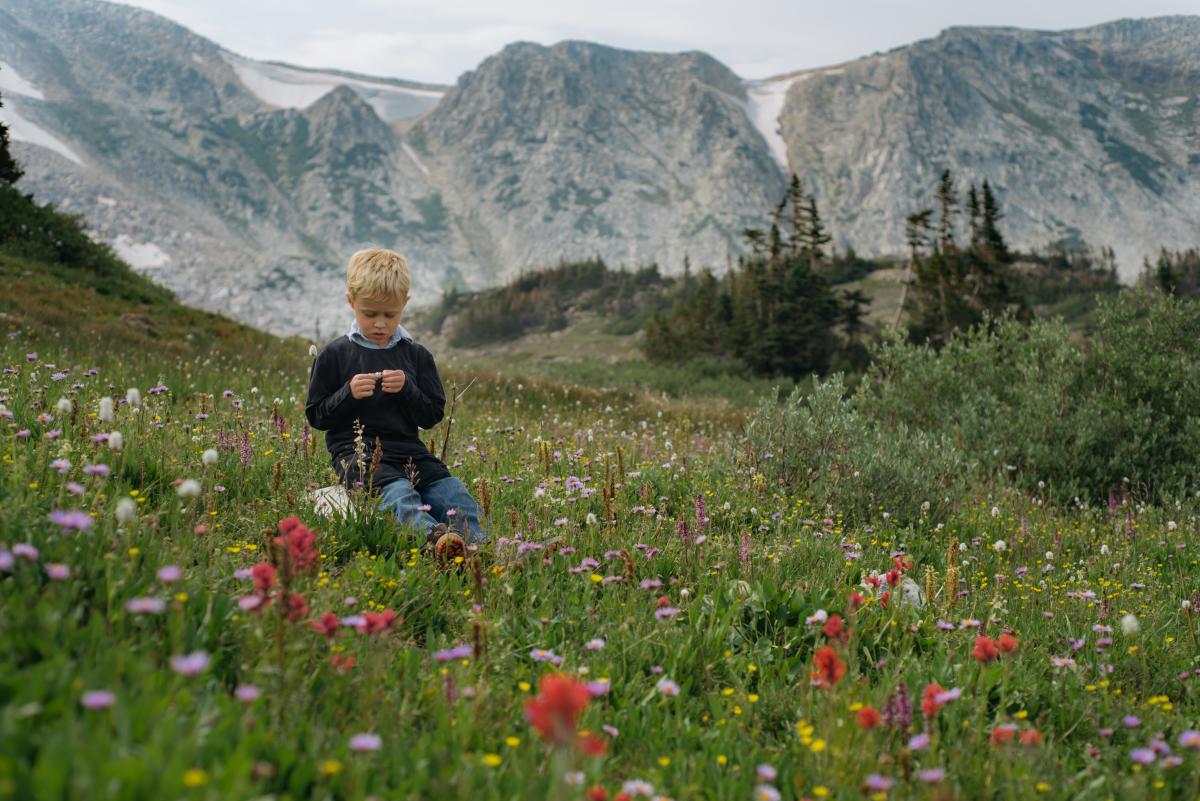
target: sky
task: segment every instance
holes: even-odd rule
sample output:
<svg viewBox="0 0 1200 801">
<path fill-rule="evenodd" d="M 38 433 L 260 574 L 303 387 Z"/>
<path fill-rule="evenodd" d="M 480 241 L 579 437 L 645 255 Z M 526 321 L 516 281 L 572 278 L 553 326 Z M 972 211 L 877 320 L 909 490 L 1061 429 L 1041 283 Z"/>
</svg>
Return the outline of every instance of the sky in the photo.
<svg viewBox="0 0 1200 801">
<path fill-rule="evenodd" d="M 835 64 L 930 37 L 953 25 L 999 25 L 1052 30 L 1084 27 L 1121 18 L 1200 13 L 1200 0 L 912 0 L 821 0 L 730 0 L 699 2 L 671 0 L 383 0 L 125 0 L 172 19 L 236 53 L 260 60 L 278 60 L 310 67 L 335 68 L 401 79 L 448 84 L 511 41 L 531 41 L 547 45 L 567 39 L 581 39 L 623 48 L 669 52 L 701 49 L 725 63 L 743 78 L 763 78 L 791 71 Z"/>
</svg>

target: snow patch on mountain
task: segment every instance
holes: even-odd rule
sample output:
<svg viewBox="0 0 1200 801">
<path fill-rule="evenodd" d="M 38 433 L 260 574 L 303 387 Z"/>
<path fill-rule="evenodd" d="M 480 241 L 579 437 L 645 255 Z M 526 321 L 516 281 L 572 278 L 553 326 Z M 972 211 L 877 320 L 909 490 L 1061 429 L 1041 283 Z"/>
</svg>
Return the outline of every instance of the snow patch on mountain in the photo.
<svg viewBox="0 0 1200 801">
<path fill-rule="evenodd" d="M 32 84 L 17 73 L 13 67 L 4 61 L 0 61 L 0 93 L 7 96 L 12 94 L 25 96 L 40 100 L 44 99 L 44 94 Z"/>
<path fill-rule="evenodd" d="M 164 266 L 171 261 L 171 257 L 155 244 L 151 243 L 139 243 L 127 234 L 123 234 L 116 237 L 112 242 L 112 246 L 119 257 L 137 270 L 145 271 Z"/>
<path fill-rule="evenodd" d="M 772 155 L 785 174 L 789 172 L 787 149 L 779 127 L 779 116 L 782 110 L 787 90 L 796 78 L 790 78 L 760 81 L 747 81 L 746 86 L 747 99 L 744 105 L 748 117 L 763 137 L 769 148 Z"/>
<path fill-rule="evenodd" d="M 372 106 L 381 119 L 392 122 L 416 117 L 435 106 L 443 95 L 443 91 L 412 88 L 341 75 L 297 69 L 282 65 L 254 61 L 226 53 L 225 57 L 244 86 L 264 103 L 283 108 L 304 109 L 338 86 L 348 86 Z"/>
<path fill-rule="evenodd" d="M 0 122 L 8 126 L 11 140 L 27 143 L 51 150 L 79 165 L 84 165 L 82 159 L 64 143 L 48 131 L 19 114 L 10 102 L 5 102 L 3 107 L 0 107 Z"/>
</svg>

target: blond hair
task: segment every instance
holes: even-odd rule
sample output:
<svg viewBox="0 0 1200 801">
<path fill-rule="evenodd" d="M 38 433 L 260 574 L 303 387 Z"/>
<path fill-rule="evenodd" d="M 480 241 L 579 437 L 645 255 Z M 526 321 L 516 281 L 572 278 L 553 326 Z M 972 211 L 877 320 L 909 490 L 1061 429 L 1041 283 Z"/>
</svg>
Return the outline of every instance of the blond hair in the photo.
<svg viewBox="0 0 1200 801">
<path fill-rule="evenodd" d="M 393 251 L 381 248 L 369 248 L 354 253 L 350 259 L 347 268 L 347 289 L 352 299 L 365 298 L 396 298 L 407 300 L 411 286 L 411 279 L 408 264 L 402 256 Z"/>
</svg>

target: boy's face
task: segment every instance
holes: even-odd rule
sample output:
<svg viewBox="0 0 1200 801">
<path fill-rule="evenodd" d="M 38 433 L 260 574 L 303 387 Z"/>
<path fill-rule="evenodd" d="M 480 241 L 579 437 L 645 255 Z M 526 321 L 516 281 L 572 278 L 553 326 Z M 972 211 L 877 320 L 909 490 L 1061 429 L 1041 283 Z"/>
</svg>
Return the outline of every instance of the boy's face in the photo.
<svg viewBox="0 0 1200 801">
<path fill-rule="evenodd" d="M 354 311 L 356 321 L 359 328 L 374 344 L 385 345 L 395 332 L 408 299 L 399 297 L 371 298 L 366 297 L 352 298 L 348 292 L 346 297 L 349 304 Z"/>
</svg>

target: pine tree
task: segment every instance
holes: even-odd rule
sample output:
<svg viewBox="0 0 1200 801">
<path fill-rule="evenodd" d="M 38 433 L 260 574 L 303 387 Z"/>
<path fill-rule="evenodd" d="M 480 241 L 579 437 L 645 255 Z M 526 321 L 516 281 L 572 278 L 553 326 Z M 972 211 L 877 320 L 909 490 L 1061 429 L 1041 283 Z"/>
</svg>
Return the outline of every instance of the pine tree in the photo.
<svg viewBox="0 0 1200 801">
<path fill-rule="evenodd" d="M 819 214 L 814 196 L 808 196 L 808 210 L 807 219 L 808 227 L 803 236 L 806 254 L 816 263 L 823 261 L 825 257 L 825 246 L 832 242 L 832 237 L 826 230 Z"/>
<path fill-rule="evenodd" d="M 978 252 L 982 250 L 983 238 L 982 231 L 983 227 L 981 206 L 975 183 L 970 183 L 967 199 L 967 207 L 969 223 L 969 249 Z"/>
<path fill-rule="evenodd" d="M 980 232 L 982 251 L 989 260 L 1000 263 L 1007 263 L 1010 259 L 1010 255 L 1005 242 L 998 228 L 998 222 L 1003 216 L 989 182 L 985 179 L 982 184 L 982 206 Z"/>
<path fill-rule="evenodd" d="M 8 128 L 5 124 L 0 123 L 0 182 L 14 184 L 21 178 L 24 173 L 10 153 L 10 140 Z M 0 96 L 0 107 L 3 107 L 3 100 Z"/>
<path fill-rule="evenodd" d="M 954 237 L 954 219 L 957 213 L 958 202 L 951 170 L 947 168 L 942 172 L 937 186 L 936 197 L 940 212 L 938 227 L 937 249 L 939 253 L 952 253 L 956 251 L 956 245 Z"/>
<path fill-rule="evenodd" d="M 790 207 L 791 212 L 790 221 L 790 229 L 788 239 L 788 250 L 790 255 L 797 256 L 804 252 L 805 244 L 804 236 L 810 226 L 809 217 L 809 208 L 806 196 L 797 174 L 793 173 L 785 197 L 785 201 Z"/>
</svg>

